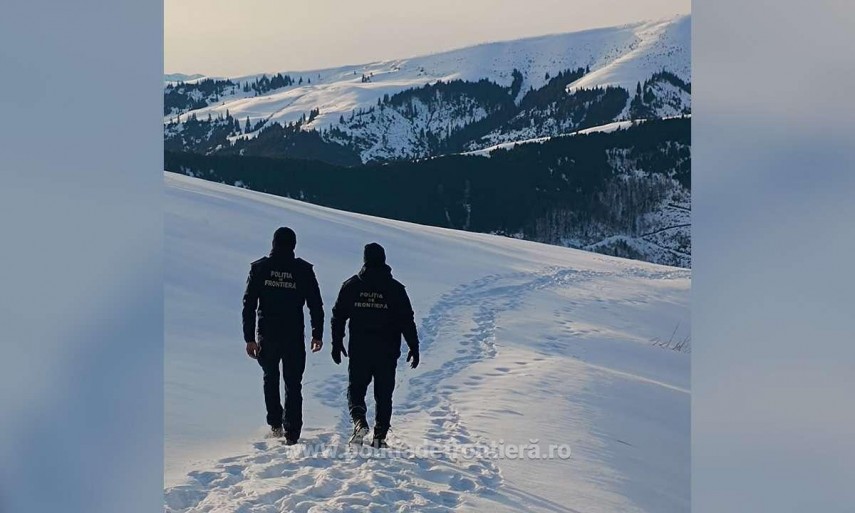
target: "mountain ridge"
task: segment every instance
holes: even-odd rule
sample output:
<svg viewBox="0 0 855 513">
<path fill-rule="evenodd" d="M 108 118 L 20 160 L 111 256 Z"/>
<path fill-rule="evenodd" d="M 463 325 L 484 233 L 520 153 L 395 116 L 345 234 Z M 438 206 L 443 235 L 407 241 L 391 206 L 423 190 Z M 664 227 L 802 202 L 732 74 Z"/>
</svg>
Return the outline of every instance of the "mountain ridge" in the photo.
<svg viewBox="0 0 855 513">
<path fill-rule="evenodd" d="M 373 214 L 432 225 L 495 233 L 670 265 L 691 267 L 690 207 L 691 19 L 689 15 L 612 27 L 481 44 L 417 57 L 326 69 L 224 78 L 207 77 L 164 85 L 164 142 L 168 170 L 357 211 L 376 201 L 365 197 L 354 203 L 352 189 L 371 182 L 393 198 L 409 199 L 406 203 L 386 202 Z M 339 191 L 309 175 L 327 173 L 349 186 Z M 437 196 L 437 205 L 416 201 L 414 192 Z M 470 200 L 471 193 L 505 198 L 505 202 Z M 248 158 L 274 159 L 251 161 L 272 174 L 266 177 L 246 162 Z M 516 193 L 526 201 L 514 201 L 508 194 Z"/>
<path fill-rule="evenodd" d="M 583 75 L 561 86 L 568 88 L 570 93 L 583 89 L 604 88 L 620 88 L 628 92 L 623 105 L 608 121 L 629 119 L 629 98 L 635 86 L 660 71 L 665 71 L 690 84 L 690 16 L 679 16 L 663 20 L 560 34 L 488 43 L 423 56 L 301 72 L 280 72 L 274 75 L 259 74 L 220 79 L 209 77 L 201 80 L 221 84 L 203 91 L 198 80 L 194 82 L 183 107 L 167 102 L 163 118 L 168 133 L 177 131 L 190 115 L 198 119 L 230 117 L 239 122 L 241 128 L 231 134 L 229 142 L 257 137 L 259 129 L 277 123 L 284 125 L 300 123 L 301 131 L 318 131 L 338 129 L 353 132 L 342 120 L 382 104 L 384 98 L 410 90 L 453 81 L 474 82 L 485 80 L 504 88 L 515 87 L 513 101 L 518 104 L 526 93 L 544 87 L 559 73 L 580 69 L 586 70 Z M 364 147 L 360 152 L 363 162 L 374 159 L 422 157 L 407 141 L 384 151 L 374 152 Z M 254 87 L 257 81 L 274 81 L 283 76 L 277 87 Z M 166 84 L 168 100 L 180 85 Z M 381 138 L 375 134 L 367 134 L 376 139 Z"/>
</svg>

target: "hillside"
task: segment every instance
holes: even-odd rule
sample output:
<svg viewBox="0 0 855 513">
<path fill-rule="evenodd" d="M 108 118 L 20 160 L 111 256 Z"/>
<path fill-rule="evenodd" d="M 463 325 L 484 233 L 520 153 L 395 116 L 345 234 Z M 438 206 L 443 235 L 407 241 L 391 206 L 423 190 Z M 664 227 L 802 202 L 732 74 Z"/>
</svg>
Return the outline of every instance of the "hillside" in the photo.
<svg viewBox="0 0 855 513">
<path fill-rule="evenodd" d="M 203 156 L 186 153 L 166 153 L 165 164 L 167 170 L 340 209 L 443 227 L 498 234 L 683 267 L 691 267 L 690 205 L 691 201 L 690 145 L 690 119 L 671 119 L 624 125 L 609 125 L 569 136 L 549 138 L 497 147 L 472 154 L 442 156 L 429 159 L 345 167 L 307 160 L 228 155 Z"/>
<path fill-rule="evenodd" d="M 682 16 L 670 19 L 511 41 L 490 43 L 437 54 L 330 69 L 278 72 L 240 77 L 196 78 L 187 82 L 168 82 L 165 87 L 165 143 L 168 150 L 309 158 L 344 165 L 424 157 L 473 150 L 522 139 L 556 135 L 616 121 L 677 116 L 691 113 L 690 17 Z"/>
<path fill-rule="evenodd" d="M 509 238 L 412 224 L 350 213 L 166 172 L 165 247 L 165 396 L 166 512 L 217 511 L 374 511 L 379 503 L 397 511 L 483 511 L 687 512 L 690 504 L 690 360 L 689 271 Z M 362 245 L 372 240 L 384 244 L 395 276 L 406 284 L 413 302 L 422 343 L 422 365 L 414 371 L 399 364 L 391 438 L 393 448 L 435 446 L 431 454 L 413 457 L 354 453 L 345 447 L 348 424 L 345 402 L 346 367 L 332 364 L 328 344 L 320 354 L 309 355 L 304 382 L 305 424 L 303 443 L 290 448 L 265 438 L 260 368 L 243 353 L 239 308 L 249 263 L 268 252 L 272 231 L 280 225 L 292 226 L 298 234 L 297 254 L 314 263 L 327 311 L 342 281 L 359 269 Z M 506 446 L 570 447 L 570 458 L 499 457 L 462 451 L 501 442 Z"/>
</svg>

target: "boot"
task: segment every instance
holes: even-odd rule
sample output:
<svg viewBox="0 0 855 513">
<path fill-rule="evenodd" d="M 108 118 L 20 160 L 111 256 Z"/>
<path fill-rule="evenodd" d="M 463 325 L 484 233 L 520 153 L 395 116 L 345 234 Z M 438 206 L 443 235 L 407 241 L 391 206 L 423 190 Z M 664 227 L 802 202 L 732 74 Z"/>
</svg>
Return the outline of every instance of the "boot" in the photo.
<svg viewBox="0 0 855 513">
<path fill-rule="evenodd" d="M 372 447 L 378 449 L 388 448 L 385 438 L 379 438 L 375 435 L 376 436 L 372 439 L 371 446 Z"/>
<path fill-rule="evenodd" d="M 354 424 L 354 428 L 353 433 L 349 440 L 349 443 L 354 444 L 362 444 L 365 437 L 369 434 L 369 429 L 366 421 L 362 419 L 358 419 Z"/>
</svg>

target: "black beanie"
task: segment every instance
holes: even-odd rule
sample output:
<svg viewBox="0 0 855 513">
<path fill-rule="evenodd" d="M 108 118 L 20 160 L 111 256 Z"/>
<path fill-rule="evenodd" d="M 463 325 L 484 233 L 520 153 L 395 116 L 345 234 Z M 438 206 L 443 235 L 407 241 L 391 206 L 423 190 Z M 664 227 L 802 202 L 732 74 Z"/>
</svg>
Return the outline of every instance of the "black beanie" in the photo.
<svg viewBox="0 0 855 513">
<path fill-rule="evenodd" d="M 379 243 L 370 243 L 364 246 L 364 264 L 367 266 L 377 266 L 385 264 L 386 257 L 384 248 Z"/>
<path fill-rule="evenodd" d="M 280 250 L 293 251 L 296 246 L 296 235 L 294 231 L 287 227 L 280 227 L 275 231 L 273 239 L 273 250 Z"/>
</svg>

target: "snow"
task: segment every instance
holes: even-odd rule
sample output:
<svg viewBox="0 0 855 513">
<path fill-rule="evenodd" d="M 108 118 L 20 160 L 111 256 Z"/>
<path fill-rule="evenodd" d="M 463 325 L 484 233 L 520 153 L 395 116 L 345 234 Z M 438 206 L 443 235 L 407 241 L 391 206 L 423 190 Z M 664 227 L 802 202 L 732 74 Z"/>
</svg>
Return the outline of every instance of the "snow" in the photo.
<svg viewBox="0 0 855 513">
<path fill-rule="evenodd" d="M 598 67 L 569 86 L 568 90 L 572 91 L 581 88 L 617 86 L 633 92 L 637 83 L 642 82 L 656 72 L 664 69 L 673 73 L 686 82 L 691 82 L 691 18 L 687 15 L 637 26 L 635 30 L 636 40 L 630 49 L 611 61 L 606 65 Z"/>
<path fill-rule="evenodd" d="M 659 82 L 650 86 L 650 90 L 657 98 L 656 102 L 662 104 L 656 110 L 658 116 L 664 119 L 685 115 L 684 108 L 691 106 L 691 94 L 672 84 L 665 82 Z"/>
<path fill-rule="evenodd" d="M 180 82 L 189 83 L 194 83 L 201 80 L 207 78 L 205 75 L 199 74 L 169 73 L 171 74 L 164 74 L 164 84 L 166 85 L 171 83 L 176 84 Z"/>
<path fill-rule="evenodd" d="M 499 149 L 508 150 L 520 145 L 533 143 L 538 144 L 560 137 L 566 137 L 583 134 L 588 134 L 601 132 L 608 133 L 628 128 L 646 121 L 644 119 L 613 122 L 576 131 L 569 134 L 565 134 L 512 141 L 498 144 L 481 149 L 462 153 L 464 155 L 471 155 L 489 157 L 492 152 Z"/>
<path fill-rule="evenodd" d="M 458 79 L 475 81 L 486 78 L 504 86 L 512 84 L 512 71 L 517 68 L 525 76 L 520 95 L 530 88 L 540 88 L 547 82 L 546 74 L 554 75 L 564 70 L 590 66 L 591 72 L 571 87 L 621 86 L 633 92 L 637 82 L 646 80 L 655 72 L 666 69 L 688 82 L 690 78 L 690 16 L 683 15 L 663 20 L 638 22 L 627 25 L 509 41 L 488 43 L 430 55 L 327 69 L 302 71 L 280 71 L 296 80 L 304 78 L 303 84 L 275 90 L 260 96 L 238 90 L 234 94 L 222 97 L 220 103 L 192 111 L 201 119 L 211 113 L 214 117 L 227 111 L 242 122 L 248 116 L 253 124 L 261 119 L 283 123 L 295 122 L 315 108 L 320 108 L 320 116 L 304 128 L 322 129 L 338 123 L 340 116 L 349 116 L 352 111 L 371 107 L 384 95 L 442 80 L 447 81 Z M 240 83 L 254 80 L 262 74 L 231 78 Z M 362 75 L 370 76 L 370 82 L 362 82 Z M 167 123 L 173 116 L 164 116 Z M 275 71 L 266 73 L 269 78 Z"/>
<path fill-rule="evenodd" d="M 449 230 L 349 213 L 165 172 L 166 488 L 166 511 L 488 511 L 681 512 L 689 511 L 690 365 L 688 342 L 690 271 L 491 235 Z M 367 450 L 365 455 L 345 449 L 349 426 L 345 399 L 346 367 L 331 363 L 327 327 L 323 352 L 308 355 L 304 384 L 304 439 L 294 448 L 262 438 L 265 430 L 260 368 L 245 356 L 240 326 L 240 302 L 250 262 L 267 253 L 274 228 L 289 225 L 298 233 L 297 253 L 315 265 L 328 315 L 340 284 L 360 267 L 362 246 L 372 240 L 384 245 L 395 276 L 406 284 L 414 305 L 423 349 L 421 366 L 415 371 L 399 361 L 390 444 L 396 448 L 437 444 L 435 453 L 413 457 Z M 456 449 L 501 441 L 510 449 L 517 444 L 570 447 L 569 459 L 467 457 Z M 319 445 L 326 447 L 327 456 L 311 452 Z M 369 392 L 369 419 L 374 414 Z"/>
<path fill-rule="evenodd" d="M 631 120 L 627 121 L 622 121 L 614 122 L 603 125 L 588 128 L 580 130 L 574 134 L 608 133 L 629 128 L 635 124 L 639 124 L 647 120 Z"/>
</svg>

